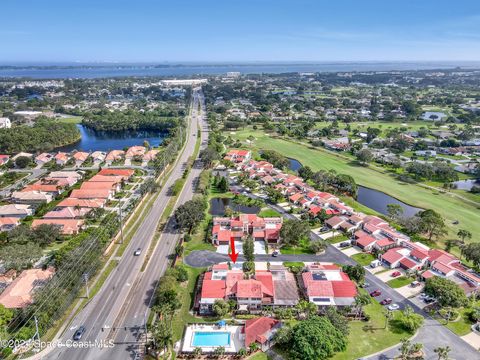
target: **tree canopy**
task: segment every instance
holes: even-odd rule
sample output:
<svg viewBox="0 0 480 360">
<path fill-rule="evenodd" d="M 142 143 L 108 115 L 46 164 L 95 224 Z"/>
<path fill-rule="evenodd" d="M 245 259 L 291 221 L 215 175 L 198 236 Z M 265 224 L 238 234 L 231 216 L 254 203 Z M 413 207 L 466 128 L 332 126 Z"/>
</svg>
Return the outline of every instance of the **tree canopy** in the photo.
<svg viewBox="0 0 480 360">
<path fill-rule="evenodd" d="M 427 294 L 432 296 L 436 298 L 439 304 L 442 306 L 460 307 L 466 304 L 467 300 L 466 296 L 464 292 L 456 283 L 451 280 L 442 277 L 434 276 L 434 277 L 427 279 L 424 291 Z"/>
</svg>

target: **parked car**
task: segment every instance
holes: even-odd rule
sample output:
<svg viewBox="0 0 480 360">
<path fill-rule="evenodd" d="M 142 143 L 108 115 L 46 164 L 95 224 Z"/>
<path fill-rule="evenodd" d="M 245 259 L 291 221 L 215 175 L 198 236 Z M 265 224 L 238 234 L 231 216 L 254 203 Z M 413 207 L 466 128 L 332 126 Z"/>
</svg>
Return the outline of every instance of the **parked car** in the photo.
<svg viewBox="0 0 480 360">
<path fill-rule="evenodd" d="M 135 256 L 139 256 L 141 253 L 141 248 L 137 248 L 137 250 L 135 250 L 134 255 Z"/>
<path fill-rule="evenodd" d="M 85 326 L 80 326 L 74 334 L 73 339 L 73 340 L 77 341 L 81 339 L 86 330 Z"/>
<path fill-rule="evenodd" d="M 389 309 L 387 310 L 393 311 L 398 310 L 400 308 L 398 304 L 392 304 L 387 307 Z"/>
<path fill-rule="evenodd" d="M 426 295 L 427 297 L 426 293 L 421 293 L 419 296 L 420 299 L 425 299 Z"/>
<path fill-rule="evenodd" d="M 370 291 L 370 296 L 375 297 L 377 297 L 381 295 L 381 291 L 379 290 L 375 290 L 371 292 Z"/>
<path fill-rule="evenodd" d="M 419 281 L 413 281 L 410 286 L 414 288 L 417 287 L 421 285 Z"/>
<path fill-rule="evenodd" d="M 392 273 L 391 276 L 393 277 L 397 277 L 401 275 L 401 272 L 400 271 L 396 271 Z"/>
<path fill-rule="evenodd" d="M 351 246 L 351 243 L 346 241 L 345 242 L 341 242 L 339 245 L 340 248 L 342 248 L 346 247 Z"/>
<path fill-rule="evenodd" d="M 381 265 L 381 262 L 378 260 L 374 260 L 370 263 L 370 267 L 373 268 L 375 268 Z"/>
<path fill-rule="evenodd" d="M 382 305 L 388 305 L 392 303 L 392 299 L 390 298 L 386 298 L 379 303 Z"/>
<path fill-rule="evenodd" d="M 437 300 L 433 297 L 427 295 L 424 299 L 424 302 L 428 304 L 430 304 L 436 301 Z"/>
<path fill-rule="evenodd" d="M 367 282 L 365 282 L 362 284 L 361 285 L 362 288 L 366 288 L 370 286 L 371 285 Z"/>
<path fill-rule="evenodd" d="M 279 251 L 278 250 L 274 250 L 272 253 L 273 258 L 274 257 L 277 257 L 279 255 Z"/>
</svg>

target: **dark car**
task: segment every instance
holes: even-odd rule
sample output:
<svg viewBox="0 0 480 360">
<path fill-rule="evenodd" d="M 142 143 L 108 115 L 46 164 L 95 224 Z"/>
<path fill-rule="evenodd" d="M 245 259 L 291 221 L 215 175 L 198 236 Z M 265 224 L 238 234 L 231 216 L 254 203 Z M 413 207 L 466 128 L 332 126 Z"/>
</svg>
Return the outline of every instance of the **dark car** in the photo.
<svg viewBox="0 0 480 360">
<path fill-rule="evenodd" d="M 273 258 L 274 257 L 277 257 L 279 254 L 278 250 L 274 250 L 272 253 Z"/>
<path fill-rule="evenodd" d="M 382 305 L 388 305 L 392 303 L 392 299 L 388 298 L 386 298 L 379 303 Z"/>
<path fill-rule="evenodd" d="M 343 242 L 342 241 L 339 245 L 339 247 L 343 248 L 346 247 L 351 246 L 351 242 L 347 241 Z"/>
<path fill-rule="evenodd" d="M 381 295 L 381 291 L 379 290 L 374 290 L 376 291 L 372 291 L 370 294 L 370 296 L 375 297 L 377 297 Z"/>
<path fill-rule="evenodd" d="M 85 333 L 86 329 L 84 326 L 80 326 L 74 334 L 73 339 L 73 340 L 77 341 L 80 340 L 84 333 Z"/>
</svg>

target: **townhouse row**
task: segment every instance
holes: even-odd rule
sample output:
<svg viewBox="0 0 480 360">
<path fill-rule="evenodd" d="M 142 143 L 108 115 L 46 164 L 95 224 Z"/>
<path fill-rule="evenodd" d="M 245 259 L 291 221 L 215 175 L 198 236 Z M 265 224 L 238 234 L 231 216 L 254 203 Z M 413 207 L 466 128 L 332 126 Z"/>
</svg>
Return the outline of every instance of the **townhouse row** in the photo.
<svg viewBox="0 0 480 360">
<path fill-rule="evenodd" d="M 234 300 L 236 304 L 236 311 L 253 313 L 261 311 L 264 306 L 277 307 L 292 307 L 298 304 L 302 297 L 318 306 L 349 306 L 353 304 L 357 295 L 357 286 L 338 265 L 327 263 L 314 263 L 306 266 L 298 278 L 280 263 L 273 263 L 266 267 L 262 267 L 263 263 L 256 263 L 257 269 L 253 277 L 247 278 L 240 268 L 231 269 L 227 263 L 213 265 L 210 270 L 203 274 L 199 280 L 195 298 L 194 310 L 203 315 L 209 315 L 213 313 L 213 306 L 216 300 Z"/>
</svg>

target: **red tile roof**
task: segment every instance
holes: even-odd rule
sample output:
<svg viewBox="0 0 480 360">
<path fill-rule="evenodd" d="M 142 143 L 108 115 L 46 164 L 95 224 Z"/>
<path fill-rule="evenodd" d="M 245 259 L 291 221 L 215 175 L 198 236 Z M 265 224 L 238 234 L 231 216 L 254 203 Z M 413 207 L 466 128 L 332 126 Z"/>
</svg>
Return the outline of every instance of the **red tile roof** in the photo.
<svg viewBox="0 0 480 360">
<path fill-rule="evenodd" d="M 335 298 L 336 297 L 344 297 L 349 298 L 357 296 L 357 290 L 356 286 L 352 281 L 348 280 L 346 281 L 331 281 L 332 285 Z"/>
<path fill-rule="evenodd" d="M 403 255 L 397 251 L 400 248 L 391 248 L 393 249 L 389 249 L 388 251 L 381 255 L 382 259 L 390 263 L 391 264 L 393 264 L 398 261 L 404 257 L 404 255 Z"/>
<path fill-rule="evenodd" d="M 226 290 L 226 286 L 225 281 L 217 280 L 204 279 L 202 285 L 201 294 L 201 298 L 217 299 L 221 299 L 225 298 Z"/>
<path fill-rule="evenodd" d="M 249 347 L 252 342 L 258 342 L 262 344 L 267 340 L 264 334 L 266 334 L 279 324 L 279 321 L 271 318 L 265 317 L 259 317 L 261 318 L 251 319 L 247 320 L 245 324 L 245 347 Z"/>
<path fill-rule="evenodd" d="M 405 268 L 410 269 L 414 269 L 418 267 L 420 265 L 418 264 L 412 260 L 407 258 L 402 258 L 404 259 L 400 260 L 400 264 L 404 266 Z"/>
<path fill-rule="evenodd" d="M 98 172 L 98 175 L 116 175 L 126 177 L 128 178 L 134 174 L 134 170 L 132 169 L 120 169 L 104 168 Z"/>
</svg>

